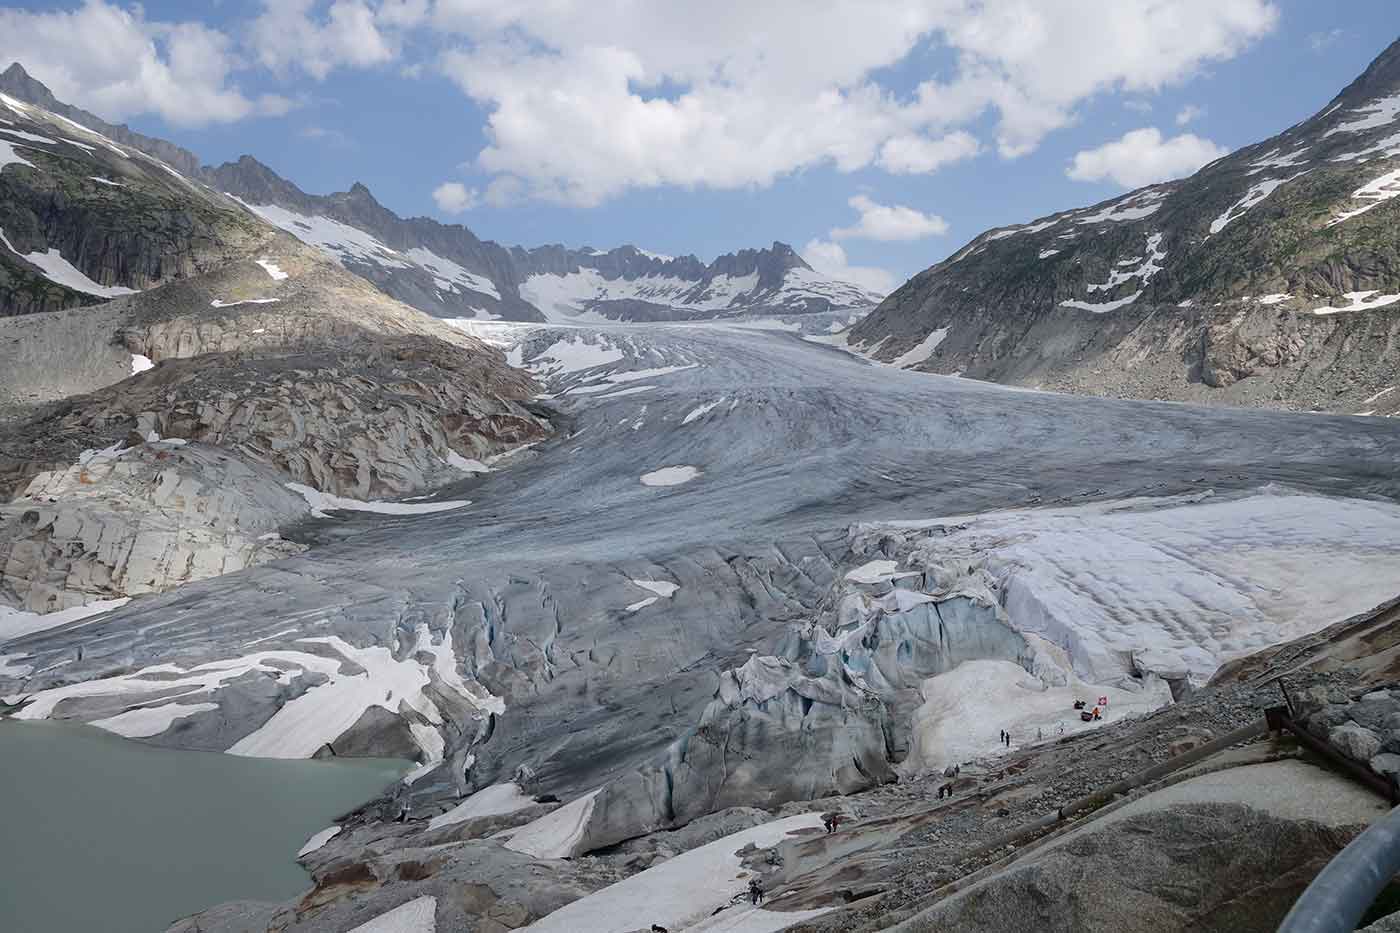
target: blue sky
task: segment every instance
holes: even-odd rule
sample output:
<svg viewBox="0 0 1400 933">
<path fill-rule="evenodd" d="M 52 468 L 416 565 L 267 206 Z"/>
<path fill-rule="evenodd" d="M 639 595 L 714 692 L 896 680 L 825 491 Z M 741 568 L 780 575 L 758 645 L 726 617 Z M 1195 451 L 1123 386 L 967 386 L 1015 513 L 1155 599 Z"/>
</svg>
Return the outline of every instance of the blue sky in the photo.
<svg viewBox="0 0 1400 933">
<path fill-rule="evenodd" d="M 872 282 L 904 280 L 985 229 L 1113 196 L 1131 186 L 1188 172 L 1221 152 L 1265 138 L 1319 109 L 1400 33 L 1400 6 L 1391 0 L 1318 3 L 1305 0 L 909 0 L 770 0 L 762 4 L 614 0 L 496 3 L 468 0 L 302 0 L 275 4 L 146 2 L 142 7 L 92 1 L 0 7 L 0 58 L 18 58 L 62 98 L 190 148 L 210 163 L 252 154 L 307 191 L 325 194 L 361 180 L 393 211 L 466 224 L 479 236 L 509 244 L 636 245 L 709 260 L 719 253 L 782 239 L 828 270 Z"/>
</svg>

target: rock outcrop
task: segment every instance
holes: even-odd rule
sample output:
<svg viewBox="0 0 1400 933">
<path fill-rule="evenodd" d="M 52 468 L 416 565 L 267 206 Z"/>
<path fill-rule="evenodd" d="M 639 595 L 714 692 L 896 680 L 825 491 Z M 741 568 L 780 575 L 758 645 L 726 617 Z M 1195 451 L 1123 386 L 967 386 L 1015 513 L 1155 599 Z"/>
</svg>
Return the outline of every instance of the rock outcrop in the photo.
<svg viewBox="0 0 1400 933">
<path fill-rule="evenodd" d="M 1054 933 L 1171 933 L 1175 931 L 1273 931 L 1317 872 L 1378 814 L 1378 800 L 1366 791 L 1306 764 L 1284 762 L 1246 767 L 1194 779 L 1147 796 L 1052 843 L 1040 851 L 890 929 L 891 933 L 916 933 L 952 929 L 999 931 L 1045 930 Z"/>
<path fill-rule="evenodd" d="M 138 442 L 133 446 L 88 453 L 70 468 L 35 476 L 23 494 L 0 508 L 0 593 L 26 610 L 44 614 L 95 600 L 157 592 L 188 582 L 299 553 L 305 547 L 279 538 L 278 528 L 307 516 L 306 500 L 283 487 L 280 473 L 212 446 L 175 441 Z"/>
</svg>

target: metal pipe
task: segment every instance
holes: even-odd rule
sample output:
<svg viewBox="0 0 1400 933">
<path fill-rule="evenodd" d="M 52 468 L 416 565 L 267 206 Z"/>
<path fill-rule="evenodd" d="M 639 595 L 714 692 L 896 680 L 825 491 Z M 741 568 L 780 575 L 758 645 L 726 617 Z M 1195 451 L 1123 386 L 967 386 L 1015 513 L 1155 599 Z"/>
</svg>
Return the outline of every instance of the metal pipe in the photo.
<svg viewBox="0 0 1400 933">
<path fill-rule="evenodd" d="M 1365 912 L 1400 869 L 1400 808 L 1396 808 L 1361 834 L 1327 864 L 1296 902 L 1279 928 L 1278 933 L 1352 933 Z"/>
</svg>

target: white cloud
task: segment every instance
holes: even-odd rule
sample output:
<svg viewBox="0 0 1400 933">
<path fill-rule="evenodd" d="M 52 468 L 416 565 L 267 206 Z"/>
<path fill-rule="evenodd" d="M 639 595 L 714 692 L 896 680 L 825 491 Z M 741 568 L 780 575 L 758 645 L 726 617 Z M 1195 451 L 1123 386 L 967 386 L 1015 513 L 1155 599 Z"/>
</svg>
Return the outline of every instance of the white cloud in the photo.
<svg viewBox="0 0 1400 933">
<path fill-rule="evenodd" d="M 471 209 L 479 203 L 480 197 L 477 188 L 468 188 L 457 182 L 445 182 L 433 190 L 432 196 L 439 209 L 447 213 L 461 213 Z"/>
<path fill-rule="evenodd" d="M 1181 109 L 1175 117 L 1175 121 L 1178 126 L 1183 126 L 1201 118 L 1206 112 L 1205 108 L 1192 104 L 1188 104 Z"/>
<path fill-rule="evenodd" d="M 998 148 L 1006 158 L 1030 152 L 1046 134 L 1072 121 L 1076 105 L 1100 92 L 1146 94 L 1189 78 L 1210 62 L 1227 59 L 1273 28 L 1279 15 L 1272 0 L 1040 0 L 839 0 L 815 5 L 801 0 L 714 0 L 708 4 L 663 0 L 642 4 L 613 0 L 516 0 L 509 5 L 473 0 L 439 0 L 432 17 L 436 28 L 461 34 L 461 43 L 441 57 L 438 67 L 489 112 L 479 167 L 520 177 L 532 196 L 589 205 L 633 189 L 665 186 L 733 188 L 768 184 L 785 174 L 824 163 L 846 172 L 877 164 L 899 172 L 939 163 L 934 143 L 994 110 Z M 913 94 L 896 95 L 878 76 L 927 43 L 950 50 L 956 64 L 949 78 L 925 81 Z"/>
<path fill-rule="evenodd" d="M 486 203 L 494 207 L 506 207 L 519 201 L 524 196 L 525 184 L 520 179 L 512 175 L 497 175 L 487 186 L 483 198 Z"/>
<path fill-rule="evenodd" d="M 235 121 L 256 114 L 284 114 L 293 103 L 273 94 L 251 100 L 228 80 L 239 63 L 229 38 L 198 23 L 175 23 L 147 20 L 140 6 L 127 10 L 103 0 L 90 0 L 72 11 L 33 12 L 0 8 L 0 62 L 18 61 L 60 99 L 91 110 L 112 121 L 152 112 L 175 124 L 194 125 Z"/>
<path fill-rule="evenodd" d="M 274 71 L 283 72 L 299 69 L 319 80 L 324 80 L 333 69 L 344 66 L 365 67 L 386 63 L 397 56 L 396 39 L 391 33 L 384 31 L 374 9 L 361 0 L 334 0 L 322 15 L 315 11 L 316 0 L 264 0 L 264 10 L 249 26 L 249 41 L 260 62 Z M 427 14 L 411 3 L 392 3 L 386 6 L 384 25 L 398 25 L 415 22 Z"/>
<path fill-rule="evenodd" d="M 1066 173 L 1072 179 L 1084 181 L 1111 180 L 1127 188 L 1134 188 L 1191 174 L 1204 165 L 1227 154 L 1228 150 L 1209 140 L 1188 133 L 1165 139 L 1157 128 L 1143 128 L 1128 132 L 1120 138 L 1095 148 L 1076 153 Z"/>
<path fill-rule="evenodd" d="M 834 239 L 862 238 L 883 241 L 907 241 L 946 233 L 949 225 L 942 217 L 923 213 L 910 207 L 881 205 L 863 194 L 849 198 L 848 204 L 860 213 L 859 221 L 853 226 L 832 229 L 828 234 Z"/>
<path fill-rule="evenodd" d="M 977 139 L 969 133 L 959 130 L 938 139 L 910 135 L 894 137 L 886 141 L 881 148 L 877 163 L 882 169 L 895 174 L 919 174 L 933 172 L 943 165 L 975 156 L 981 151 L 981 146 Z"/>
<path fill-rule="evenodd" d="M 884 268 L 849 265 L 846 252 L 840 244 L 813 238 L 801 251 L 801 256 L 817 271 L 834 278 L 854 283 L 882 295 L 886 295 L 893 291 L 897 283 L 896 277 Z"/>
<path fill-rule="evenodd" d="M 1309 47 L 1315 52 L 1323 52 L 1335 45 L 1344 37 L 1345 31 L 1341 28 L 1334 28 L 1327 31 L 1314 32 L 1308 36 Z"/>
</svg>

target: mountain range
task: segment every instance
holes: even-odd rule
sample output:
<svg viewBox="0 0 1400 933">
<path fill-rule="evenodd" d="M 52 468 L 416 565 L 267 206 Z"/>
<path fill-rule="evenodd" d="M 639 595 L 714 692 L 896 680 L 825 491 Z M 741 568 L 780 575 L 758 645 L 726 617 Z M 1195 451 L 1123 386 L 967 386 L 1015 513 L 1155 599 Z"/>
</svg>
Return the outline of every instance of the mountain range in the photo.
<svg viewBox="0 0 1400 933">
<path fill-rule="evenodd" d="M 190 154 L 65 106 L 15 66 L 0 89 L 0 755 L 10 798 L 74 771 L 16 848 L 53 836 L 135 863 L 159 847 L 231 901 L 177 920 L 163 872 L 126 886 L 25 849 L 26 875 L 0 877 L 0 899 L 36 905 L 19 927 L 52 929 L 56 899 L 92 911 L 67 927 L 209 933 L 428 930 L 823 932 L 898 930 L 1272 931 L 1322 865 L 1390 805 L 1399 758 L 1400 421 L 1085 397 L 1105 393 L 1277 406 L 1394 411 L 1396 112 L 1393 48 L 1325 113 L 1178 181 L 982 235 L 884 300 L 817 275 L 782 243 L 705 262 L 635 249 L 505 248 L 435 220 L 398 218 L 358 185 L 341 195 L 309 196 L 252 159 L 206 169 Z M 17 734 L 78 734 L 10 720 L 80 723 L 148 745 L 259 759 L 381 758 L 414 763 L 374 797 L 248 849 L 217 828 L 164 842 L 132 832 L 90 832 L 117 803 L 149 824 L 180 823 L 185 791 L 225 826 L 267 827 L 273 814 L 228 802 L 196 780 L 91 782 L 115 770 L 69 764 L 41 773 L 3 743 Z M 208 866 L 293 858 L 310 886 L 258 892 Z M 1271 733 L 1281 700 L 1310 742 Z M 1330 746 L 1352 764 L 1329 770 L 1312 753 Z M 1010 390 L 989 380 L 1071 389 L 1080 394 Z M 771 895 L 761 906 L 742 897 L 751 880 Z"/>
<path fill-rule="evenodd" d="M 357 183 L 346 192 L 309 195 L 249 155 L 216 167 L 201 166 L 199 158 L 184 148 L 116 126 L 58 100 L 17 62 L 0 75 L 0 92 L 87 127 L 108 139 L 158 159 L 175 173 L 211 191 L 227 195 L 261 218 L 317 248 L 399 300 L 438 317 L 527 321 L 563 320 L 622 321 L 697 320 L 720 318 L 796 318 L 813 327 L 847 323 L 876 305 L 882 296 L 816 272 L 786 243 L 723 255 L 707 264 L 693 256 L 667 257 L 628 245 L 606 250 L 550 245 L 527 250 L 480 239 L 463 225 L 445 225 L 426 217 L 402 218 L 380 204 L 365 185 Z M 13 299 L 0 286 L 0 314 L 61 307 L 92 301 L 83 295 L 54 293 L 43 299 Z M 114 279 L 122 287 L 148 287 L 157 280 L 147 272 L 134 280 Z M 80 256 L 76 266 L 101 277 L 99 268 L 87 268 Z M 0 145 L 35 141 L 0 137 Z"/>
<path fill-rule="evenodd" d="M 1148 186 L 1104 202 L 984 232 L 947 258 L 913 277 L 845 335 L 846 345 L 879 360 L 931 372 L 1081 393 L 1370 414 L 1399 412 L 1400 324 L 1400 87 L 1400 44 L 1393 44 L 1320 112 L 1268 139 L 1215 160 L 1186 179 Z"/>
</svg>

